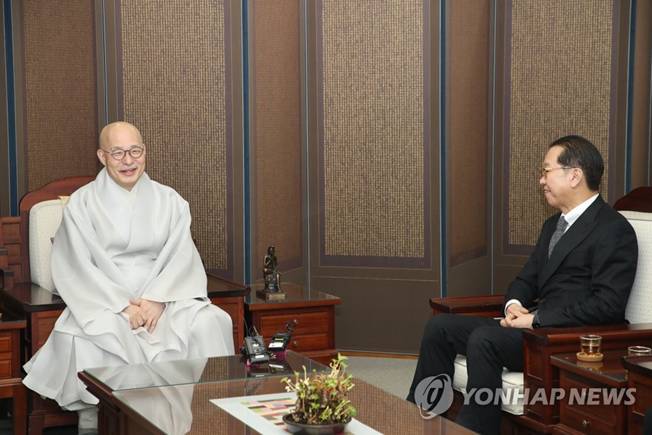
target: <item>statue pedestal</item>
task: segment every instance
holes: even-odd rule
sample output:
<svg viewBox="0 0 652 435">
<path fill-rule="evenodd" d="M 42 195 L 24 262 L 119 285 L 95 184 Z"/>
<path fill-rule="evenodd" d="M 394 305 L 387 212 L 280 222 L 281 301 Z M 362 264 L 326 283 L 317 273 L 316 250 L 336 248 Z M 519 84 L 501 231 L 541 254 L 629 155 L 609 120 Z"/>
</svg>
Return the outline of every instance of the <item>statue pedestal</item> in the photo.
<svg viewBox="0 0 652 435">
<path fill-rule="evenodd" d="M 281 291 L 273 291 L 262 289 L 264 290 L 257 290 L 256 295 L 257 297 L 266 301 L 282 301 L 286 299 L 286 294 Z"/>
</svg>

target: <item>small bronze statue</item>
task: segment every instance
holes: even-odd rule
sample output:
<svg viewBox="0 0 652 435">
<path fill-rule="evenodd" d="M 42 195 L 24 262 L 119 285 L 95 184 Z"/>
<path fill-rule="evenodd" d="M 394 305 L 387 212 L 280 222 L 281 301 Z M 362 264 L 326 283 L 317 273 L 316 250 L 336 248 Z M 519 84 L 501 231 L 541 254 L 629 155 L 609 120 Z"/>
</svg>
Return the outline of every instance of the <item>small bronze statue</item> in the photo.
<svg viewBox="0 0 652 435">
<path fill-rule="evenodd" d="M 278 261 L 275 252 L 275 246 L 269 246 L 263 261 L 263 267 L 264 289 L 257 292 L 258 296 L 267 300 L 281 300 L 285 299 L 285 293 L 281 292 L 280 279 L 281 274 L 278 270 Z"/>
<path fill-rule="evenodd" d="M 278 263 L 277 258 L 275 254 L 275 246 L 269 246 L 267 250 L 267 255 L 265 255 L 263 263 L 263 274 L 265 286 L 265 290 L 272 292 L 280 291 L 280 285 L 279 281 L 280 275 L 278 271 Z"/>
</svg>

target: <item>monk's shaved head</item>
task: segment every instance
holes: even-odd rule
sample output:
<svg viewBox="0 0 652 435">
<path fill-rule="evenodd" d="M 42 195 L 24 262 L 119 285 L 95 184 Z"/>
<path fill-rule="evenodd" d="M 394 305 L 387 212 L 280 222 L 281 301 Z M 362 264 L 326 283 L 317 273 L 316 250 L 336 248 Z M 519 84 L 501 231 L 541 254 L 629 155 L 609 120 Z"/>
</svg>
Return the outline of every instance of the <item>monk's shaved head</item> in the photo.
<svg viewBox="0 0 652 435">
<path fill-rule="evenodd" d="M 142 137 L 138 129 L 133 125 L 127 122 L 121 121 L 108 124 L 102 129 L 99 139 L 99 147 L 97 151 L 97 156 L 100 161 L 105 167 L 108 174 L 116 183 L 130 191 L 144 172 L 146 160 L 146 152 Z"/>
<path fill-rule="evenodd" d="M 138 129 L 133 125 L 124 121 L 118 121 L 106 125 L 101 131 L 99 139 L 99 148 L 104 149 L 108 149 L 111 147 L 116 135 L 125 133 L 130 134 L 137 139 L 137 144 L 142 144 L 143 142 L 142 136 Z"/>
</svg>

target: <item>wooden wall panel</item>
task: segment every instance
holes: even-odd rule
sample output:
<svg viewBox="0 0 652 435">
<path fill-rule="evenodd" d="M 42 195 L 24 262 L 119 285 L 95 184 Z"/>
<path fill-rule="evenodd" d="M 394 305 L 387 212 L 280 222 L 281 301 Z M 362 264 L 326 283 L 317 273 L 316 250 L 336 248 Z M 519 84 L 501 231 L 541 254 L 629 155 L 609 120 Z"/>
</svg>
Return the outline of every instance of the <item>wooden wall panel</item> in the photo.
<svg viewBox="0 0 652 435">
<path fill-rule="evenodd" d="M 448 261 L 449 271 L 447 286 L 447 295 L 464 294 L 470 292 L 477 293 L 483 289 L 488 292 L 491 288 L 489 268 L 490 239 L 489 222 L 491 215 L 491 191 L 490 157 L 492 152 L 489 125 L 490 114 L 491 4 L 489 0 L 447 1 L 447 47 L 446 58 L 447 72 L 446 117 L 447 193 L 446 202 L 448 211 L 447 228 Z"/>
<path fill-rule="evenodd" d="M 16 110 L 22 112 L 24 144 L 18 145 L 23 149 L 26 163 L 21 169 L 27 180 L 27 190 L 31 191 L 55 179 L 67 176 L 90 175 L 96 173 L 99 166 L 95 152 L 97 146 L 98 128 L 97 124 L 96 38 L 94 2 L 86 0 L 54 0 L 50 1 L 26 0 L 22 2 L 14 2 L 16 22 L 15 35 L 21 40 L 22 52 L 15 53 L 15 62 L 21 62 L 24 75 L 16 81 L 24 86 L 21 93 L 25 98 L 16 100 Z"/>
<path fill-rule="evenodd" d="M 386 264 L 424 264 L 429 255 L 427 228 L 429 209 L 424 187 L 428 179 L 426 128 L 424 97 L 423 1 L 407 0 L 388 4 L 370 1 L 324 0 L 321 4 L 319 59 L 321 63 L 319 88 L 320 96 L 320 181 L 321 185 L 320 242 L 322 246 L 321 263 L 333 265 L 377 265 L 379 259 Z"/>
<path fill-rule="evenodd" d="M 634 41 L 633 79 L 631 96 L 633 100 L 631 106 L 632 110 L 631 115 L 632 119 L 631 142 L 632 151 L 631 158 L 631 189 L 640 186 L 650 185 L 652 178 L 651 156 L 652 140 L 652 97 L 651 93 L 652 51 L 652 1 L 637 1 L 636 6 L 636 17 Z"/>
<path fill-rule="evenodd" d="M 437 2 L 416 0 L 386 1 L 367 0 L 363 1 L 325 0 L 307 3 L 308 55 L 307 102 L 309 187 L 310 287 L 340 296 L 343 302 L 336 310 L 336 347 L 346 349 L 415 352 L 424 324 L 430 315 L 427 298 L 439 294 L 438 234 L 439 224 L 438 206 L 439 118 L 438 56 L 439 8 Z"/>
<path fill-rule="evenodd" d="M 602 194 L 608 199 L 610 148 L 610 122 L 613 116 L 615 80 L 613 76 L 615 44 L 614 39 L 616 20 L 613 0 L 553 0 L 546 2 L 535 0 L 513 0 L 507 19 L 511 21 L 508 109 L 508 176 L 505 194 L 508 198 L 504 217 L 508 220 L 508 231 L 503 235 L 508 246 L 534 246 L 545 217 L 555 212 L 546 203 L 541 193 L 537 171 L 547 150 L 547 145 L 559 137 L 569 134 L 577 134 L 587 137 L 602 153 L 605 163 Z"/>
<path fill-rule="evenodd" d="M 117 68 L 121 81 L 118 91 L 122 108 L 121 117 L 137 126 L 141 131 L 148 149 L 148 172 L 155 180 L 175 188 L 190 204 L 193 220 L 193 235 L 206 266 L 221 271 L 227 276 L 232 276 L 234 260 L 233 208 L 232 114 L 230 80 L 230 19 L 228 1 L 199 0 L 176 2 L 160 0 L 134 1 L 122 0 L 118 9 L 119 35 L 119 62 Z"/>
<path fill-rule="evenodd" d="M 580 134 L 592 141 L 602 153 L 606 165 L 601 192 L 611 203 L 624 191 L 626 162 L 627 61 L 629 2 L 616 0 L 553 0 L 544 3 L 531 0 L 512 0 L 496 3 L 496 106 L 495 117 L 496 145 L 494 167 L 496 191 L 495 204 L 493 288 L 498 292 L 504 291 L 525 262 L 539 233 L 544 219 L 556 211 L 547 205 L 541 191 L 538 171 L 549 143 L 563 135 Z"/>
<path fill-rule="evenodd" d="M 10 172 L 9 144 L 9 140 L 0 141 L 0 187 L 0 216 L 9 216 L 11 212 L 11 191 L 13 187 Z M 4 44 L 0 48 L 0 101 L 4 102 L 7 101 L 7 67 L 6 52 Z M 9 138 L 8 129 L 8 104 L 0 104 L 0 137 Z M 0 20 L 5 21 L 4 8 L 0 8 Z M 6 30 L 3 25 L 1 32 L 4 41 L 6 37 Z"/>
<path fill-rule="evenodd" d="M 280 270 L 284 272 L 301 266 L 303 261 L 302 191 L 301 110 L 300 39 L 300 0 L 274 0 L 264 2 L 250 1 L 250 71 L 251 83 L 250 144 L 251 150 L 250 169 L 252 176 L 252 220 L 253 248 L 252 252 L 253 280 L 262 279 L 262 261 L 268 245 L 275 245 Z"/>
</svg>

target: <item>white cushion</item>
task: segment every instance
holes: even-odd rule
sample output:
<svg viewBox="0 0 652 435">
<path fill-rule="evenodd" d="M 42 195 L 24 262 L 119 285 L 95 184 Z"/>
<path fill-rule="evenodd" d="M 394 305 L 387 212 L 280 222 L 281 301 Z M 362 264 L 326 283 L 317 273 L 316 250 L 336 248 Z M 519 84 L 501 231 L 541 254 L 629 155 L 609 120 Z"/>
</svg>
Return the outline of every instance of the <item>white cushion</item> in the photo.
<svg viewBox="0 0 652 435">
<path fill-rule="evenodd" d="M 516 398 L 519 400 L 513 400 L 501 403 L 501 409 L 514 415 L 524 415 L 524 377 L 522 372 L 511 372 L 504 368 L 502 375 L 502 388 L 505 393 L 504 396 L 508 398 Z M 453 388 L 460 392 L 465 392 L 468 379 L 466 359 L 463 355 L 457 355 L 454 364 L 454 369 Z"/>
<path fill-rule="evenodd" d="M 44 201 L 36 204 L 30 209 L 29 220 L 29 249 L 31 280 L 34 283 L 46 289 L 55 292 L 55 287 L 52 278 L 50 266 L 50 260 L 52 245 L 52 240 L 61 223 L 64 205 L 67 201 L 67 197 L 62 197 L 59 199 Z"/>
<path fill-rule="evenodd" d="M 634 229 L 636 233 L 638 245 L 638 261 L 637 270 L 634 283 L 629 297 L 625 315 L 626 319 L 632 323 L 647 323 L 652 322 L 652 266 L 652 224 L 652 213 L 647 213 L 631 211 L 621 211 L 621 214 L 626 217 Z"/>
</svg>

